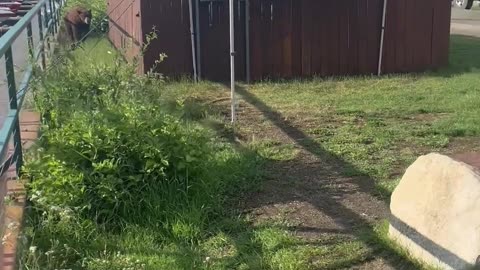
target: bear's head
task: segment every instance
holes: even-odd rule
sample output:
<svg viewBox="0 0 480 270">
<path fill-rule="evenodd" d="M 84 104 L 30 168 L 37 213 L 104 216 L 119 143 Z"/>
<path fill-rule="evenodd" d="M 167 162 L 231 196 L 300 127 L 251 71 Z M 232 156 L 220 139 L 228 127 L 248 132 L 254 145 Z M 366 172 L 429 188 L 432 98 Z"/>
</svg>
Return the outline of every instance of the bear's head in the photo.
<svg viewBox="0 0 480 270">
<path fill-rule="evenodd" d="M 82 21 L 83 22 L 88 25 L 91 23 L 92 17 L 92 13 L 90 9 L 89 10 L 82 8 L 78 8 L 77 11 L 79 15 L 79 16 Z"/>
</svg>

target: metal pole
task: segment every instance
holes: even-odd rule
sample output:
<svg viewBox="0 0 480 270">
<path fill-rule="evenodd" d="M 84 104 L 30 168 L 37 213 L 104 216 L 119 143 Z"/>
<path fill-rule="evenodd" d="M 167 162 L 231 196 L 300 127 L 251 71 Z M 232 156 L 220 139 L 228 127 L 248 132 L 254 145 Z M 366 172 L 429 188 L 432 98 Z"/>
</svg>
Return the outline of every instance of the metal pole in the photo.
<svg viewBox="0 0 480 270">
<path fill-rule="evenodd" d="M 41 26 L 43 25 L 41 12 L 39 12 L 38 15 L 39 36 L 40 42 L 43 43 L 44 41 L 44 27 Z M 42 70 L 45 70 L 46 66 L 46 62 L 45 51 L 44 47 L 42 46 L 40 54 L 41 56 L 41 64 Z M 47 17 L 47 15 L 45 12 L 44 16 Z M 47 34 L 49 33 L 45 33 L 45 36 L 49 35 Z M 46 12 L 46 7 L 45 10 Z"/>
<path fill-rule="evenodd" d="M 12 50 L 11 45 L 5 53 L 6 73 L 8 88 L 9 104 L 11 110 L 19 110 L 18 106 L 17 97 L 17 92 L 15 78 L 15 74 L 13 58 Z M 19 117 L 17 117 L 15 121 L 15 126 L 13 132 L 13 137 L 14 155 L 16 158 L 16 170 L 18 176 L 20 174 L 20 170 L 23 165 L 22 140 L 21 139 Z"/>
<path fill-rule="evenodd" d="M 48 30 L 47 30 L 45 34 L 45 42 L 47 46 L 47 51 L 49 55 L 51 52 L 51 44 L 50 46 L 51 38 L 52 38 Z M 47 5 L 45 5 L 44 8 L 45 13 L 45 17 L 43 21 L 46 22 L 44 26 L 44 29 L 47 29 L 48 25 L 48 19 L 46 15 L 47 13 Z"/>
<path fill-rule="evenodd" d="M 198 80 L 200 80 L 202 76 L 201 54 L 201 43 L 200 20 L 200 0 L 197 0 L 195 5 L 195 9 L 196 29 L 196 43 L 197 55 L 196 53 L 197 59 L 197 72 Z"/>
<path fill-rule="evenodd" d="M 230 28 L 230 58 L 231 80 L 231 120 L 233 124 L 236 120 L 236 114 L 235 110 L 236 105 L 235 90 L 235 47 L 234 40 L 235 42 L 234 36 L 235 38 L 234 25 L 234 0 L 229 0 L 229 6 Z"/>
<path fill-rule="evenodd" d="M 245 40 L 246 44 L 246 77 L 247 83 L 250 83 L 251 78 L 250 69 L 250 7 L 249 9 L 250 2 L 251 1 L 247 0 L 245 2 L 245 20 L 246 36 Z"/>
<path fill-rule="evenodd" d="M 387 8 L 388 2 L 388 0 L 384 0 L 383 13 L 382 17 L 381 34 L 380 42 L 379 57 L 378 68 L 377 75 L 381 76 L 382 72 L 383 52 L 385 29 Z"/>
<path fill-rule="evenodd" d="M 32 25 L 31 20 L 27 25 L 27 41 L 29 52 L 30 57 L 33 58 L 34 54 L 33 34 Z"/>
<path fill-rule="evenodd" d="M 193 4 L 191 3 L 195 0 L 189 0 L 189 6 L 190 26 L 191 38 L 192 60 L 194 77 L 194 81 L 197 82 L 198 82 L 198 76 L 197 69 L 196 56 L 195 39 L 195 35 L 193 17 Z"/>
</svg>

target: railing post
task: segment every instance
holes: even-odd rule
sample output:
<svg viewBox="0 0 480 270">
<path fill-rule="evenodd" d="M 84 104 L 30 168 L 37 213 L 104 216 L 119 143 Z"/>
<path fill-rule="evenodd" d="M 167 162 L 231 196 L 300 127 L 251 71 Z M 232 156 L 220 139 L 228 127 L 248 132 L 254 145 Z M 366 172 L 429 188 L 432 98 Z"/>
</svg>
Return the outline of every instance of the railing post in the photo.
<svg viewBox="0 0 480 270">
<path fill-rule="evenodd" d="M 42 45 L 44 41 L 44 36 L 42 24 L 42 16 L 40 11 L 38 14 L 39 36 L 40 42 Z M 46 66 L 45 50 L 42 47 L 40 54 L 41 54 L 42 62 L 42 69 L 45 70 Z M 46 13 L 45 11 L 45 17 L 48 17 Z"/>
<path fill-rule="evenodd" d="M 56 7 L 54 3 L 53 4 L 53 0 L 49 0 L 50 10 L 51 17 L 53 18 L 53 32 L 55 35 L 58 31 L 57 26 L 57 16 Z"/>
<path fill-rule="evenodd" d="M 33 58 L 34 56 L 34 52 L 33 37 L 32 24 L 30 21 L 27 26 L 27 38 L 29 53 L 30 57 Z"/>
<path fill-rule="evenodd" d="M 60 30 L 61 22 L 61 9 L 62 7 L 60 3 L 58 9 L 56 9 L 56 12 L 57 18 L 56 22 Z M 54 4 L 55 6 L 55 1 Z M 51 0 L 53 1 L 55 0 Z"/>
<path fill-rule="evenodd" d="M 47 29 L 45 35 L 45 42 L 47 47 L 46 47 L 49 54 L 51 53 L 51 43 L 50 45 L 51 36 L 49 35 L 48 22 L 47 9 L 47 5 L 46 3 L 43 7 L 45 16 L 44 17 L 44 29 Z"/>
<path fill-rule="evenodd" d="M 15 77 L 15 72 L 14 67 L 12 50 L 10 46 L 5 53 L 6 72 L 7 78 L 9 98 L 10 108 L 12 110 L 18 110 L 17 95 Z M 20 169 L 23 165 L 23 160 L 22 145 L 20 132 L 19 115 L 15 122 L 15 126 L 13 130 L 14 160 L 16 159 L 16 164 L 17 176 L 20 172 Z"/>
</svg>

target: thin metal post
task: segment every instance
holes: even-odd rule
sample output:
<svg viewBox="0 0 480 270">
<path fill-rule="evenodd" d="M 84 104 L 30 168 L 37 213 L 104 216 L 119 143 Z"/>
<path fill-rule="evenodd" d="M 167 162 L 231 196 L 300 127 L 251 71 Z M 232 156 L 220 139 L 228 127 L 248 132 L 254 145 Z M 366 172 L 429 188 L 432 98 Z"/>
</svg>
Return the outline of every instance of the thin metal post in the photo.
<svg viewBox="0 0 480 270">
<path fill-rule="evenodd" d="M 16 88 L 15 77 L 15 73 L 13 61 L 13 56 L 11 47 L 10 47 L 6 50 L 5 54 L 6 72 L 8 87 L 9 98 L 10 104 L 10 109 L 17 109 Z"/>
<path fill-rule="evenodd" d="M 56 10 L 57 22 L 58 27 L 60 28 L 60 11 L 65 4 L 66 3 L 62 0 L 60 0 L 60 3 L 58 9 Z"/>
<path fill-rule="evenodd" d="M 388 0 L 384 0 L 383 10 L 381 30 L 380 44 L 379 53 L 379 57 L 377 74 L 379 77 L 382 73 L 383 54 L 384 44 L 385 29 L 387 10 Z"/>
<path fill-rule="evenodd" d="M 54 34 L 57 33 L 57 17 L 56 8 L 52 0 L 50 0 L 48 1 L 50 8 L 50 12 L 51 16 L 49 17 L 53 18 L 53 32 Z"/>
<path fill-rule="evenodd" d="M 49 54 L 51 53 L 51 38 L 52 38 L 49 32 L 50 32 L 47 27 L 48 27 L 48 16 L 45 16 L 44 20 L 46 22 L 44 28 L 44 29 L 48 29 L 47 30 L 45 34 L 45 38 L 44 45 L 46 42 L 46 47 Z M 44 14 L 47 14 L 47 6 L 45 3 L 44 10 Z"/>
<path fill-rule="evenodd" d="M 197 62 L 197 74 L 198 80 L 201 80 L 202 74 L 201 54 L 201 41 L 200 22 L 200 0 L 196 0 L 195 11 L 195 16 L 196 24 L 195 22 L 196 32 L 196 46 L 197 54 L 196 52 Z"/>
<path fill-rule="evenodd" d="M 250 65 L 250 6 L 250 2 L 249 0 L 245 0 L 245 24 L 246 34 L 245 38 L 246 54 L 246 79 L 247 83 L 250 83 L 251 79 L 251 73 L 250 75 L 251 70 Z"/>
<path fill-rule="evenodd" d="M 9 100 L 10 110 L 18 110 L 17 95 L 16 85 L 15 78 L 15 72 L 14 67 L 12 50 L 11 46 L 5 51 L 6 74 L 8 86 Z M 16 167 L 17 171 L 17 175 L 18 175 L 23 164 L 23 157 L 21 145 L 20 127 L 19 122 L 19 117 L 17 117 L 13 131 L 14 158 L 15 156 L 17 161 Z"/>
<path fill-rule="evenodd" d="M 189 9 L 190 23 L 191 41 L 192 59 L 194 78 L 195 82 L 199 81 L 198 80 L 197 66 L 196 59 L 195 37 L 194 25 L 193 12 L 193 6 L 192 1 L 195 1 L 193 0 L 189 0 Z"/>
<path fill-rule="evenodd" d="M 43 30 L 47 32 L 48 32 L 48 26 L 49 18 L 47 5 L 46 3 L 43 7 L 44 11 L 43 24 L 43 28 L 47 30 Z"/>
<path fill-rule="evenodd" d="M 236 120 L 236 108 L 235 85 L 235 43 L 234 18 L 235 14 L 234 13 L 234 0 L 229 0 L 229 6 L 230 28 L 230 58 L 231 80 L 231 120 L 233 124 Z"/>
<path fill-rule="evenodd" d="M 39 36 L 40 42 L 41 43 L 43 44 L 44 40 L 44 36 L 42 24 L 42 16 L 40 11 L 38 14 Z M 45 49 L 44 51 L 43 45 L 40 53 L 42 60 L 42 64 L 41 66 L 44 71 L 46 67 Z M 47 17 L 47 14 L 45 14 L 45 17 Z"/>
<path fill-rule="evenodd" d="M 33 39 L 32 23 L 30 21 L 27 26 L 27 40 L 29 52 L 30 57 L 33 58 L 34 54 Z"/>
</svg>

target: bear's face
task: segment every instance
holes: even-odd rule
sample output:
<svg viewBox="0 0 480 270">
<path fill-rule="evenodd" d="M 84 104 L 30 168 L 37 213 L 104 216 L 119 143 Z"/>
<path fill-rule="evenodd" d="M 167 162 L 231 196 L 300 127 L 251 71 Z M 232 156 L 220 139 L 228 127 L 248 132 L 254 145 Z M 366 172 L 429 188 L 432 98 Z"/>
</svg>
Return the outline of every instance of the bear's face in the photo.
<svg viewBox="0 0 480 270">
<path fill-rule="evenodd" d="M 79 16 L 84 23 L 88 25 L 91 23 L 92 15 L 92 14 L 91 10 L 79 9 L 78 12 Z"/>
</svg>

